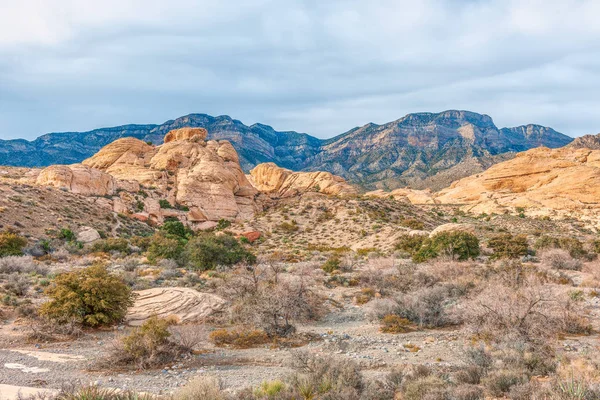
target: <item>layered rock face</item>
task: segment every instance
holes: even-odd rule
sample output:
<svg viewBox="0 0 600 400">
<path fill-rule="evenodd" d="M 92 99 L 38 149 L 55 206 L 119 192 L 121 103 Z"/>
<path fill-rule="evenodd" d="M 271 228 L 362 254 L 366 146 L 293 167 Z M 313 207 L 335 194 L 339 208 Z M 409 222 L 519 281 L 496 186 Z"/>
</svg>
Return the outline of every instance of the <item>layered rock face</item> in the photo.
<svg viewBox="0 0 600 400">
<path fill-rule="evenodd" d="M 239 164 L 238 154 L 228 141 L 205 141 L 207 130 L 196 128 L 185 128 L 172 131 L 167 134 L 163 146 L 153 146 L 134 138 L 119 139 L 103 148 L 95 155 L 79 164 L 67 166 L 50 166 L 38 175 L 37 183 L 65 188 L 76 193 L 101 196 L 115 194 L 120 187 L 130 192 L 114 200 L 115 212 L 131 212 L 129 205 L 133 200 L 131 194 L 142 190 L 146 195 L 143 201 L 143 210 L 137 210 L 158 221 L 167 216 L 180 216 L 181 212 L 174 210 L 165 210 L 158 200 L 166 200 L 173 206 L 185 212 L 184 218 L 191 222 L 217 221 L 223 218 L 232 220 L 251 218 L 258 209 L 254 199 L 258 192 L 248 181 Z"/>
<path fill-rule="evenodd" d="M 250 181 L 256 188 L 262 192 L 273 194 L 279 197 L 289 197 L 308 192 L 317 192 L 330 195 L 350 195 L 358 193 L 356 189 L 342 178 L 334 175 L 328 172 L 295 172 L 279 167 L 273 163 L 262 163 L 250 171 Z"/>
<path fill-rule="evenodd" d="M 507 211 L 513 211 L 520 206 L 530 215 L 559 215 L 574 211 L 582 215 L 596 215 L 600 208 L 600 150 L 565 148 L 557 149 L 539 148 L 520 153 L 513 159 L 493 166 L 484 172 L 458 181 L 435 195 L 436 202 L 450 204 L 465 204 L 467 210 L 477 213 L 501 213 Z"/>
</svg>

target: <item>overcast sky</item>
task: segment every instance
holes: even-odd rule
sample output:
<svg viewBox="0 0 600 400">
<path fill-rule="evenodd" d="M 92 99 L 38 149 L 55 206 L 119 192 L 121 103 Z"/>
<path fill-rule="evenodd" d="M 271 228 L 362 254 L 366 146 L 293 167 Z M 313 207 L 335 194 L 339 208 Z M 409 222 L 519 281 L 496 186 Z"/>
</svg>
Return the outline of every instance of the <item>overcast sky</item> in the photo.
<svg viewBox="0 0 600 400">
<path fill-rule="evenodd" d="M 46 132 L 82 130 L 132 123 L 159 123 L 190 113 L 227 114 L 247 124 L 263 122 L 279 130 L 296 130 L 327 138 L 368 122 L 385 123 L 411 112 L 464 109 L 490 115 L 499 127 L 538 123 L 574 136 L 600 131 L 600 1 L 596 0 L 325 0 L 213 0 L 0 0 L 0 138 L 34 138 Z"/>
</svg>

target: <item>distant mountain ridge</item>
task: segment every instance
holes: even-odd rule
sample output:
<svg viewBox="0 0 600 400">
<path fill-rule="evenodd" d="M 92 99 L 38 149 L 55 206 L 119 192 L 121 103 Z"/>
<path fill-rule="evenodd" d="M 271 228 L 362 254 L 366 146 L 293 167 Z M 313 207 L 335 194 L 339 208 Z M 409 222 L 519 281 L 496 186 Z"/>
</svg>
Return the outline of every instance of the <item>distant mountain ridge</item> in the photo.
<svg viewBox="0 0 600 400">
<path fill-rule="evenodd" d="M 0 140 L 0 165 L 25 166 L 29 167 L 76 163 L 94 154 L 103 146 L 122 137 L 133 137 L 159 145 L 167 131 L 187 126 L 207 128 L 209 139 L 229 140 L 239 153 L 241 166 L 246 171 L 263 162 L 273 162 L 282 167 L 298 171 L 326 170 L 341 176 L 368 189 L 392 189 L 400 186 L 441 188 L 455 180 L 481 171 L 498 162 L 511 158 L 513 153 L 541 146 L 556 148 L 569 144 L 574 139 L 550 128 L 537 125 L 529 125 L 498 129 L 490 116 L 467 111 L 450 110 L 439 113 L 415 113 L 382 125 L 370 123 L 329 139 L 319 139 L 307 134 L 293 131 L 276 131 L 270 126 L 257 123 L 249 126 L 227 116 L 214 117 L 204 114 L 191 114 L 161 124 L 127 125 L 82 132 L 49 133 L 32 141 L 20 140 Z"/>
</svg>

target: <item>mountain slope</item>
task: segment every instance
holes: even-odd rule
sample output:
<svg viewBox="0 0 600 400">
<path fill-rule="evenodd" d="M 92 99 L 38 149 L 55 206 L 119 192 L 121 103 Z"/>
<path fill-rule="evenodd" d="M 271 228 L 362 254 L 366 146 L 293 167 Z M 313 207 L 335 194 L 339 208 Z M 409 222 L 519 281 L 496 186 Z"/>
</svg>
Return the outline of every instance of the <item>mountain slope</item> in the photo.
<svg viewBox="0 0 600 400">
<path fill-rule="evenodd" d="M 441 189 L 453 181 L 482 171 L 494 164 L 512 157 L 511 152 L 517 152 L 540 146 L 561 147 L 574 140 L 549 128 L 533 125 L 511 128 L 498 129 L 489 116 L 465 111 L 450 110 L 440 113 L 426 113 L 410 114 L 400 119 L 383 125 L 369 124 L 352 130 L 326 142 L 322 151 L 309 161 L 310 168 L 329 171 L 369 188 L 388 189 L 404 186 L 423 188 Z"/>
<path fill-rule="evenodd" d="M 159 145 L 167 131 L 183 127 L 202 127 L 208 130 L 210 139 L 229 140 L 239 154 L 241 167 L 246 171 L 263 162 L 273 162 L 282 167 L 297 171 L 304 170 L 309 171 L 322 170 L 331 172 L 370 189 L 388 189 L 401 186 L 441 188 L 455 180 L 484 170 L 495 163 L 511 158 L 513 153 L 539 146 L 562 147 L 574 139 L 548 128 L 536 125 L 497 129 L 489 116 L 466 111 L 451 110 L 439 113 L 424 113 L 410 114 L 398 120 L 381 125 L 370 123 L 327 140 L 321 140 L 306 134 L 292 131 L 280 132 L 267 125 L 257 124 L 249 126 L 227 116 L 214 117 L 204 114 L 192 114 L 157 125 L 128 125 L 85 132 L 50 133 L 30 142 L 23 140 L 0 140 L 0 165 L 27 166 L 41 166 L 79 162 L 95 153 L 103 146 L 123 137 L 133 137 Z"/>
</svg>

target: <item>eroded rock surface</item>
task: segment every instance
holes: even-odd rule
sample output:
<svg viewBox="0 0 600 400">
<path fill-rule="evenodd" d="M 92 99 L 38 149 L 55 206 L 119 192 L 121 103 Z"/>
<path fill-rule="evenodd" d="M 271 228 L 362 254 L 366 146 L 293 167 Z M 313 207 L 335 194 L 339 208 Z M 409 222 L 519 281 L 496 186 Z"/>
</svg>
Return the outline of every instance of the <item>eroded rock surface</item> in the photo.
<svg viewBox="0 0 600 400">
<path fill-rule="evenodd" d="M 294 172 L 290 170 L 279 167 L 273 163 L 264 163 L 260 164 L 250 171 L 251 183 L 259 190 L 271 194 L 275 194 L 280 197 L 289 197 L 306 192 L 312 191 L 330 195 L 349 195 L 358 193 L 355 187 L 349 184 L 342 178 L 327 172 L 318 171 L 316 172 Z"/>
<path fill-rule="evenodd" d="M 134 306 L 129 309 L 126 317 L 126 321 L 129 325 L 136 326 L 140 325 L 149 318 L 154 315 L 160 318 L 175 317 L 178 323 L 194 322 L 198 321 L 224 309 L 226 305 L 226 301 L 218 296 L 211 294 L 198 292 L 190 288 L 154 288 L 135 292 L 137 295 Z"/>
</svg>

